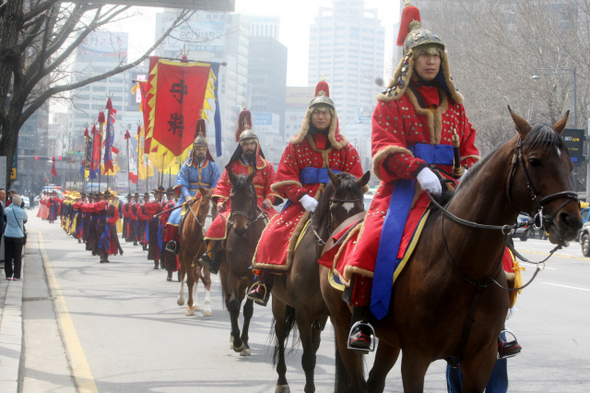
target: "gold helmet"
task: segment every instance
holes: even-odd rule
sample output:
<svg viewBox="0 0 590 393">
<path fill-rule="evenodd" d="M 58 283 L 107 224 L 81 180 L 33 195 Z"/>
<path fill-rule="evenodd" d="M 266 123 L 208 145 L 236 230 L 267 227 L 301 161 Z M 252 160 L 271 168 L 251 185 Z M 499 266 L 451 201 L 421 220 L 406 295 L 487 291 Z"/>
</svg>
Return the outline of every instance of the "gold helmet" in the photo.
<svg viewBox="0 0 590 393">
<path fill-rule="evenodd" d="M 333 116 L 335 112 L 335 107 L 334 103 L 329 96 L 329 87 L 327 83 L 323 80 L 318 83 L 316 87 L 315 96 L 311 101 L 309 105 L 309 109 L 316 109 L 323 112 L 329 110 Z"/>
<path fill-rule="evenodd" d="M 193 143 L 193 148 L 198 147 L 204 147 L 208 148 L 208 142 L 206 138 L 206 124 L 204 119 L 200 119 L 197 123 L 196 131 L 197 135 Z"/>
<path fill-rule="evenodd" d="M 250 111 L 244 109 L 239 115 L 238 126 L 235 133 L 236 141 L 241 145 L 247 141 L 255 140 L 258 144 L 258 137 L 256 133 L 252 129 L 252 124 L 251 115 Z"/>
</svg>

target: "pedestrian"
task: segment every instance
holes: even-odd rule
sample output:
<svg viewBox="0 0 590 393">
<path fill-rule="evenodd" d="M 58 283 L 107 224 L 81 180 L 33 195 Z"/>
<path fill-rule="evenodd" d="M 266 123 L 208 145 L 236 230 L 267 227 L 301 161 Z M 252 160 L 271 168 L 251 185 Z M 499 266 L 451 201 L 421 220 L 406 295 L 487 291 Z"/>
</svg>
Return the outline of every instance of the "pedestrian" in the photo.
<svg viewBox="0 0 590 393">
<path fill-rule="evenodd" d="M 5 271 L 7 280 L 19 281 L 21 277 L 21 267 L 22 251 L 26 240 L 24 224 L 26 223 L 28 218 L 26 212 L 21 208 L 22 198 L 16 193 L 12 198 L 12 204 L 5 210 L 7 221 L 6 229 L 4 234 L 5 248 Z"/>
</svg>

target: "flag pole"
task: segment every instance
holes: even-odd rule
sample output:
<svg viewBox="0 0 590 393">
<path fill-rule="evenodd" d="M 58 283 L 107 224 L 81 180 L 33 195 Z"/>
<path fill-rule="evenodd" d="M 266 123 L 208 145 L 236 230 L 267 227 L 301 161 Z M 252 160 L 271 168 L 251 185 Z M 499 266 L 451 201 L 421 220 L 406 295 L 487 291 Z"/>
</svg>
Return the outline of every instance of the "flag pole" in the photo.
<svg viewBox="0 0 590 393">
<path fill-rule="evenodd" d="M 138 180 L 137 178 L 136 190 L 137 194 L 139 191 L 139 180 L 140 156 L 140 151 L 141 137 L 140 133 L 141 131 L 141 127 L 138 123 L 137 135 L 138 145 L 138 149 L 137 170 Z"/>
<path fill-rule="evenodd" d="M 128 155 L 127 153 L 128 163 L 128 193 L 130 194 L 131 192 L 131 188 L 130 183 L 131 185 L 130 178 L 130 156 L 131 152 L 129 144 L 130 144 L 130 134 L 128 129 L 126 132 L 127 145 L 127 149 Z"/>
<path fill-rule="evenodd" d="M 100 155 L 100 148 L 102 144 L 102 133 L 104 125 L 105 119 L 105 117 L 104 112 L 100 112 L 98 118 L 99 125 L 98 144 L 99 148 L 98 167 L 98 191 L 100 194 L 101 190 L 101 176 L 102 174 L 100 162 L 101 162 Z M 107 186 L 108 188 L 108 183 Z"/>
<path fill-rule="evenodd" d="M 111 150 L 111 146 L 109 146 L 111 139 L 111 121 L 110 123 L 111 115 L 112 103 L 110 97 L 107 99 L 106 110 L 107 108 L 106 127 L 105 150 L 105 159 L 108 157 L 112 162 L 112 158 L 109 150 Z M 107 164 L 106 159 L 104 164 L 107 176 L 106 190 L 109 190 L 110 170 L 111 168 L 107 169 Z"/>
</svg>

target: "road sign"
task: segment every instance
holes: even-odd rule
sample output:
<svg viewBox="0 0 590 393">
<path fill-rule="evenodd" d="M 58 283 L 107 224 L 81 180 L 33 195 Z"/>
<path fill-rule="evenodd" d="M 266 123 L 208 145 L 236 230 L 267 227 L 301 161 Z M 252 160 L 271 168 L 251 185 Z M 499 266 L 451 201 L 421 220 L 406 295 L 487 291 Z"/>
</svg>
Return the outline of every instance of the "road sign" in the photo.
<svg viewBox="0 0 590 393">
<path fill-rule="evenodd" d="M 17 178 L 17 168 L 13 168 L 15 167 L 11 168 L 11 172 L 10 179 L 12 180 L 16 180 Z"/>
<path fill-rule="evenodd" d="M 576 167 L 582 165 L 583 157 L 583 151 L 584 137 L 585 129 L 564 129 L 561 135 L 564 139 L 569 151 L 572 161 Z"/>
</svg>

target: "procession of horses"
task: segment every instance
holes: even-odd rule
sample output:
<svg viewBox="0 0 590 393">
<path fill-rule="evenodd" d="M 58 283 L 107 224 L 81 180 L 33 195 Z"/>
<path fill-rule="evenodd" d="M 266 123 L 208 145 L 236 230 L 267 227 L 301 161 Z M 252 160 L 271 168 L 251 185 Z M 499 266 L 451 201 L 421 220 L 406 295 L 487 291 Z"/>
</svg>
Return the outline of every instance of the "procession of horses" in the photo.
<svg viewBox="0 0 590 393">
<path fill-rule="evenodd" d="M 332 236 L 340 230 L 341 224 L 360 223 L 364 217 L 363 195 L 370 176 L 368 171 L 359 179 L 345 172 L 335 173 L 328 169 L 329 179 L 305 230 L 300 236 L 290 271 L 277 276 L 272 291 L 272 308 L 276 341 L 275 358 L 277 375 L 276 392 L 288 392 L 285 358 L 285 340 L 293 328 L 297 326 L 303 349 L 301 363 L 306 377 L 305 392 L 314 392 L 314 370 L 322 333 L 329 317 L 335 331 L 335 392 L 380 392 L 384 390 L 387 376 L 402 351 L 402 376 L 405 392 L 422 392 L 427 367 L 438 358 L 461 363 L 464 391 L 482 392 L 497 356 L 497 338 L 506 317 L 509 298 L 507 281 L 501 266 L 502 255 L 519 211 L 535 212 L 553 243 L 563 245 L 576 237 L 581 221 L 576 195 L 572 190 L 570 175 L 573 168 L 568 151 L 560 135 L 565 126 L 567 115 L 552 127 L 541 125 L 532 126 L 510 110 L 517 134 L 473 167 L 441 209 L 431 204 L 420 236 L 394 286 L 388 316 L 374 323 L 378 340 L 374 362 L 367 378 L 364 374 L 363 354 L 347 348 L 351 309 L 334 283 L 333 269 L 317 262 L 333 245 Z M 231 348 L 242 356 L 249 356 L 248 327 L 254 311 L 251 299 L 244 301 L 247 290 L 253 279 L 251 261 L 267 221 L 256 204 L 256 195 L 251 176 L 235 175 L 230 170 L 231 192 L 231 211 L 220 272 L 224 300 L 231 319 Z M 189 292 L 187 316 L 199 309 L 193 286 L 200 278 L 206 289 L 204 315 L 210 315 L 210 272 L 198 262 L 204 247 L 204 221 L 212 206 L 210 190 L 202 189 L 198 201 L 192 205 L 181 233 L 183 247 L 179 255 L 182 277 L 186 277 Z M 238 320 L 242 303 L 244 319 L 241 332 Z M 184 304 L 183 282 L 177 304 Z"/>
</svg>

